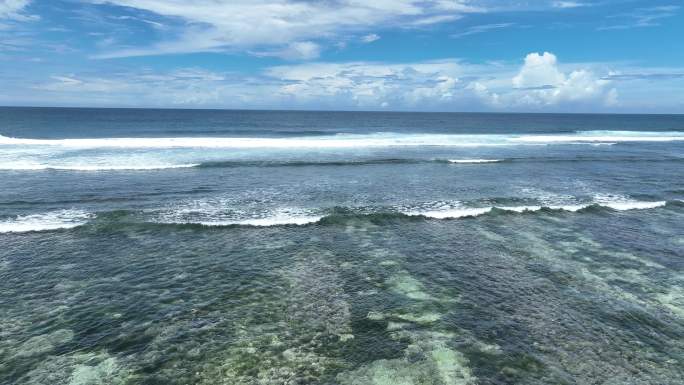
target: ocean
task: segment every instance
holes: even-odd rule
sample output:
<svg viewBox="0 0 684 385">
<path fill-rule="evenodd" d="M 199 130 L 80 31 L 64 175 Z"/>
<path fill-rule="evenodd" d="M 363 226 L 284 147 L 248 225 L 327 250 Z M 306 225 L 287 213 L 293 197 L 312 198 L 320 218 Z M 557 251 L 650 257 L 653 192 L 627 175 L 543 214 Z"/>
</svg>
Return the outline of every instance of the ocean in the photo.
<svg viewBox="0 0 684 385">
<path fill-rule="evenodd" d="M 684 115 L 486 114 L 31 108 L 0 108 L 0 384 L 275 384 L 461 384 L 684 384 Z"/>
</svg>

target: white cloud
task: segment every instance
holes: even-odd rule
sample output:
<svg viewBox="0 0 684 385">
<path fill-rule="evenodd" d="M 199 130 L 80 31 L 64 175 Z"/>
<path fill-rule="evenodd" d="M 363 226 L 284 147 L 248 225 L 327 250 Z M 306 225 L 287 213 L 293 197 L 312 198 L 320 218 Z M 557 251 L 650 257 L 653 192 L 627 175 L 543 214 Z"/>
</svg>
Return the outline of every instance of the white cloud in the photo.
<svg viewBox="0 0 684 385">
<path fill-rule="evenodd" d="M 514 23 L 498 23 L 492 24 L 479 25 L 471 27 L 462 32 L 450 35 L 451 37 L 458 38 L 467 36 L 475 34 L 483 33 L 499 29 L 502 29 L 510 27 L 514 25 Z"/>
<path fill-rule="evenodd" d="M 563 103 L 574 103 L 595 102 L 613 104 L 617 103 L 615 90 L 609 89 L 610 81 L 597 75 L 589 69 L 576 69 L 566 73 L 559 68 L 556 56 L 551 53 L 545 52 L 543 54 L 533 53 L 527 55 L 523 66 L 517 75 L 512 78 L 512 85 L 521 92 L 510 105 L 530 105 L 534 106 L 557 105 Z"/>
<path fill-rule="evenodd" d="M 30 4 L 31 0 L 0 0 L 0 19 L 5 19 L 21 21 L 24 21 L 36 19 L 39 17 L 32 15 L 26 15 L 24 12 L 25 8 Z"/>
<path fill-rule="evenodd" d="M 526 56 L 524 64 L 518 75 L 513 78 L 513 85 L 517 88 L 535 88 L 549 86 L 556 86 L 560 84 L 565 80 L 565 76 L 559 70 L 557 66 L 557 59 L 555 55 L 545 51 L 543 54 L 531 53 Z"/>
<path fill-rule="evenodd" d="M 664 6 L 658 6 L 642 8 L 637 8 L 631 12 L 613 15 L 608 18 L 612 20 L 619 20 L 622 24 L 615 24 L 598 28 L 600 30 L 617 30 L 641 27 L 654 27 L 660 25 L 660 20 L 676 16 L 681 7 L 677 5 L 666 5 Z"/>
<path fill-rule="evenodd" d="M 560 8 L 564 9 L 571 8 L 575 8 L 591 6 L 592 4 L 574 1 L 554 1 L 551 5 L 555 8 Z"/>
<path fill-rule="evenodd" d="M 431 24 L 453 20 L 468 12 L 483 12 L 484 8 L 470 5 L 470 0 L 383 0 L 366 2 L 357 0 L 308 1 L 286 0 L 197 0 L 190 2 L 183 0 L 89 0 L 96 3 L 130 7 L 151 12 L 162 16 L 184 20 L 188 26 L 181 31 L 179 38 L 163 41 L 147 48 L 129 49 L 106 53 L 97 57 L 105 58 L 156 54 L 218 51 L 234 49 L 257 49 L 282 47 L 297 42 L 330 39 L 343 34 L 361 31 L 380 25 L 400 26 Z"/>
<path fill-rule="evenodd" d="M 100 77 L 88 78 L 79 78 L 75 75 L 67 75 L 63 76 L 51 76 L 52 82 L 46 83 L 35 87 L 35 89 L 40 90 L 58 92 L 74 92 L 97 93 L 123 92 L 129 89 L 129 85 L 110 79 Z"/>
<path fill-rule="evenodd" d="M 294 42 L 289 44 L 285 47 L 277 50 L 257 52 L 253 52 L 254 55 L 259 56 L 268 56 L 279 57 L 288 60 L 309 60 L 319 58 L 321 49 L 318 44 L 308 41 L 303 42 Z"/>
<path fill-rule="evenodd" d="M 254 75 L 210 71 L 200 68 L 186 68 L 163 72 L 145 70 L 94 75 L 59 73 L 32 86 L 24 82 L 10 85 L 15 90 L 11 97 L 0 95 L 0 102 L 7 104 L 88 105 L 121 106 L 167 106 L 233 108 L 373 109 L 462 111 L 644 111 L 683 112 L 684 102 L 680 91 L 684 85 L 684 68 L 657 68 L 619 67 L 599 63 L 563 64 L 551 53 L 534 53 L 527 56 L 522 66 L 505 62 L 474 64 L 455 59 L 400 63 L 368 62 L 347 62 L 343 63 L 313 62 L 274 66 Z M 653 99 L 654 93 L 670 96 Z"/>
<path fill-rule="evenodd" d="M 293 66 L 281 66 L 272 68 L 266 73 L 269 77 L 283 82 L 277 92 L 282 98 L 304 105 L 312 102 L 325 103 L 332 105 L 336 104 L 353 108 L 379 108 L 390 105 L 402 108 L 421 108 L 427 105 L 444 105 L 453 99 L 460 81 L 456 75 L 459 65 L 456 60 L 398 64 L 373 63 L 369 62 L 337 63 L 316 63 Z"/>
<path fill-rule="evenodd" d="M 411 26 L 419 27 L 448 22 L 457 20 L 462 18 L 463 16 L 455 14 L 450 14 L 446 15 L 439 15 L 421 18 L 415 20 L 410 23 Z"/>
<path fill-rule="evenodd" d="M 362 42 L 367 43 L 371 43 L 380 39 L 381 37 L 378 35 L 374 33 L 363 36 L 361 39 Z"/>
</svg>

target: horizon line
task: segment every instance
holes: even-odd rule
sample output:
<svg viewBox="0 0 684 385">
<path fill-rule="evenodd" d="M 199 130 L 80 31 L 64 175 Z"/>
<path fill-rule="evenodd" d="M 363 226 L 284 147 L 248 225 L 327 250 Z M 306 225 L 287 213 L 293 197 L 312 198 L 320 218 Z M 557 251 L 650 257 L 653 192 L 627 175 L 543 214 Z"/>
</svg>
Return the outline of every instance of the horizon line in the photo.
<svg viewBox="0 0 684 385">
<path fill-rule="evenodd" d="M 190 107 L 137 107 L 93 106 L 70 106 L 12 105 L 0 105 L 0 109 L 9 109 L 13 108 L 30 109 L 86 109 L 131 110 L 200 111 L 271 112 L 295 112 L 318 113 L 386 113 L 409 114 L 484 114 L 517 115 L 647 115 L 670 116 L 683 116 L 684 112 L 674 112 L 670 113 L 662 112 L 559 112 L 503 111 L 450 111 L 436 110 L 432 111 L 418 110 L 354 110 L 302 109 L 292 108 L 288 109 L 280 108 L 212 108 L 200 107 L 196 108 Z"/>
</svg>

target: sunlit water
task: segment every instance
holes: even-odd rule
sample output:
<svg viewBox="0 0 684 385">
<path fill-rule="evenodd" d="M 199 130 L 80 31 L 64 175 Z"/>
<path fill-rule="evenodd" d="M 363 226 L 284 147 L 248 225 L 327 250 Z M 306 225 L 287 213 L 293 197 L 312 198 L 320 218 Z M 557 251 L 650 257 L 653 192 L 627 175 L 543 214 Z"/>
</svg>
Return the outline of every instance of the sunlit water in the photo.
<svg viewBox="0 0 684 385">
<path fill-rule="evenodd" d="M 684 116 L 666 116 L 340 113 L 201 111 L 26 109 L 0 108 L 0 384 L 623 384 L 684 384 Z"/>
</svg>

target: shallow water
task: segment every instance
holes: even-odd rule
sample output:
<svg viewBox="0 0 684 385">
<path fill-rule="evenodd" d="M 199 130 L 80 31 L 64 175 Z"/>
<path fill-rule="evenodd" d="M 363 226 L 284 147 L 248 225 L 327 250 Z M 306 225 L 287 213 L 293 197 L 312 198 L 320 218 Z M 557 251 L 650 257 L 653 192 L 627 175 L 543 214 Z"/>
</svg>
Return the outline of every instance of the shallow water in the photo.
<svg viewBox="0 0 684 385">
<path fill-rule="evenodd" d="M 684 141 L 684 117 L 664 116 L 391 114 L 117 110 L 0 109 L 0 316 L 0 384 L 679 384 L 684 382 Z M 379 138 L 403 141 L 401 145 L 239 148 L 230 138 L 333 141 L 354 134 L 360 144 Z M 170 147 L 158 138 L 219 137 L 222 147 Z M 111 146 L 109 138 L 136 138 L 155 146 Z M 60 140 L 97 138 L 91 144 L 35 143 L 21 140 Z M 545 137 L 541 146 L 510 139 Z M 198 167 L 148 169 L 149 164 Z M 572 141 L 549 139 L 572 136 Z"/>
</svg>

